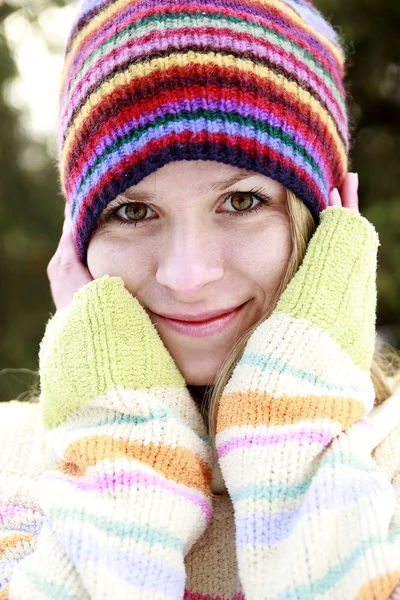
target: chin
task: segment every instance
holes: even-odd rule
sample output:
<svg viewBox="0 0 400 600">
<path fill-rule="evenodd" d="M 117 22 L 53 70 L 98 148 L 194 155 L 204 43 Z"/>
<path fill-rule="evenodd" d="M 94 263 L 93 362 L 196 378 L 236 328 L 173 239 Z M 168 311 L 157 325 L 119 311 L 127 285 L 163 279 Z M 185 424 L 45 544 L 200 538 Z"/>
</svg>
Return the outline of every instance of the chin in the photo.
<svg viewBox="0 0 400 600">
<path fill-rule="evenodd" d="M 199 373 L 193 370 L 189 369 L 181 369 L 180 370 L 187 384 L 191 386 L 205 386 L 213 384 L 216 376 L 216 371 L 214 370 L 211 374 L 207 374 Z"/>
<path fill-rule="evenodd" d="M 183 376 L 187 384 L 191 386 L 205 386 L 213 384 L 217 375 L 221 361 L 212 361 L 209 357 L 204 360 L 199 359 L 195 360 L 191 360 L 183 359 L 184 360 L 175 359 L 176 364 Z"/>
</svg>

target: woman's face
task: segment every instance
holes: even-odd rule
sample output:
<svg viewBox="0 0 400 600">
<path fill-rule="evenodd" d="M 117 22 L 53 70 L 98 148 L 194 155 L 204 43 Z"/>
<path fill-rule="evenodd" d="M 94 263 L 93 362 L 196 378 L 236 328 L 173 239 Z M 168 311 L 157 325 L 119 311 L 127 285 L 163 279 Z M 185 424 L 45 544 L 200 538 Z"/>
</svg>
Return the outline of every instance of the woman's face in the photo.
<svg viewBox="0 0 400 600">
<path fill-rule="evenodd" d="M 271 298 L 284 273 L 292 248 L 292 242 L 286 202 L 286 189 L 279 183 L 265 176 L 217 162 L 200 160 L 172 162 L 154 172 L 109 204 L 103 213 L 88 248 L 88 268 L 94 279 L 107 275 L 122 277 L 126 287 L 147 311 L 159 334 L 188 384 L 198 386 L 212 384 L 219 368 L 237 339 L 265 313 Z M 243 305 L 241 309 L 229 315 L 204 322 L 205 314 L 230 311 Z M 269 198 L 264 205 L 256 194 Z M 200 317 L 204 323 L 189 322 Z"/>
</svg>

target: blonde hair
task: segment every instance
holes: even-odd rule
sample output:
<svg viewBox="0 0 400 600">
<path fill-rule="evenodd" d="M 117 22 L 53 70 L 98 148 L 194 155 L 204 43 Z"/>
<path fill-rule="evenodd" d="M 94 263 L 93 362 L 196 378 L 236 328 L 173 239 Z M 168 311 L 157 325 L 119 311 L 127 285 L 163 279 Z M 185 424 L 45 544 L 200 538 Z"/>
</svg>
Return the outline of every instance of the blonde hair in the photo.
<svg viewBox="0 0 400 600">
<path fill-rule="evenodd" d="M 202 408 L 202 413 L 206 423 L 214 452 L 215 450 L 216 421 L 218 411 L 219 401 L 235 366 L 242 356 L 248 340 L 257 327 L 270 316 L 283 292 L 299 268 L 305 256 L 308 244 L 316 228 L 310 212 L 302 201 L 297 198 L 292 192 L 287 191 L 287 208 L 289 216 L 292 235 L 293 249 L 283 277 L 272 298 L 266 313 L 247 331 L 237 340 L 218 372 L 213 386 L 209 387 L 203 399 Z M 372 363 L 371 376 L 375 392 L 375 405 L 379 404 L 392 395 L 400 384 L 400 358 L 397 352 L 387 344 L 383 344 L 379 350 L 375 350 Z"/>
</svg>

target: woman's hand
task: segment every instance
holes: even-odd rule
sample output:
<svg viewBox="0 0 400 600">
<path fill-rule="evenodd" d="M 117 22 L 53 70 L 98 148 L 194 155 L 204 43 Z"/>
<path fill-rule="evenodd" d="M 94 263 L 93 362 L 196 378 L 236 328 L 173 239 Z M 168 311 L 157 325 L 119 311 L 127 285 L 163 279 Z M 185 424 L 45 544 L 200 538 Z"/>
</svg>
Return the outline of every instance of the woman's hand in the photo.
<svg viewBox="0 0 400 600">
<path fill-rule="evenodd" d="M 72 221 L 66 203 L 65 208 L 65 219 L 61 238 L 59 244 L 55 253 L 51 259 L 47 267 L 47 273 L 50 283 L 52 296 L 57 310 L 63 308 L 69 304 L 75 293 L 82 287 L 93 280 L 87 269 L 82 263 L 74 245 L 72 233 Z"/>
<path fill-rule="evenodd" d="M 347 173 L 339 194 L 338 188 L 336 188 L 330 192 L 329 201 L 329 206 L 341 206 L 352 209 L 359 213 L 358 202 L 358 173 Z"/>
</svg>

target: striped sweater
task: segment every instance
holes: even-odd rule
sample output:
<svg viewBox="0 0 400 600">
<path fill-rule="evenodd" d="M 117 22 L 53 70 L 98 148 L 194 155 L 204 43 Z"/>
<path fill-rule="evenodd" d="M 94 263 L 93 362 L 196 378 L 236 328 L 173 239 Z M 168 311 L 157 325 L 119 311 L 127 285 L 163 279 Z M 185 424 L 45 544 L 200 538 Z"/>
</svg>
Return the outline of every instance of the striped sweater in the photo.
<svg viewBox="0 0 400 600">
<path fill-rule="evenodd" d="M 0 407 L 0 599 L 25 600 L 47 599 L 73 600 L 118 598 L 192 600 L 399 599 L 400 591 L 400 395 L 375 408 L 373 388 L 369 374 L 375 335 L 377 233 L 369 222 L 349 209 L 333 207 L 325 210 L 302 265 L 269 318 L 254 331 L 222 395 L 218 411 L 216 450 L 212 449 L 199 409 L 142 305 L 125 289 L 121 278 L 104 276 L 77 291 L 70 305 L 50 317 L 40 348 L 41 401 L 35 405 L 12 402 Z M 217 495 L 226 486 L 228 495 Z"/>
</svg>

